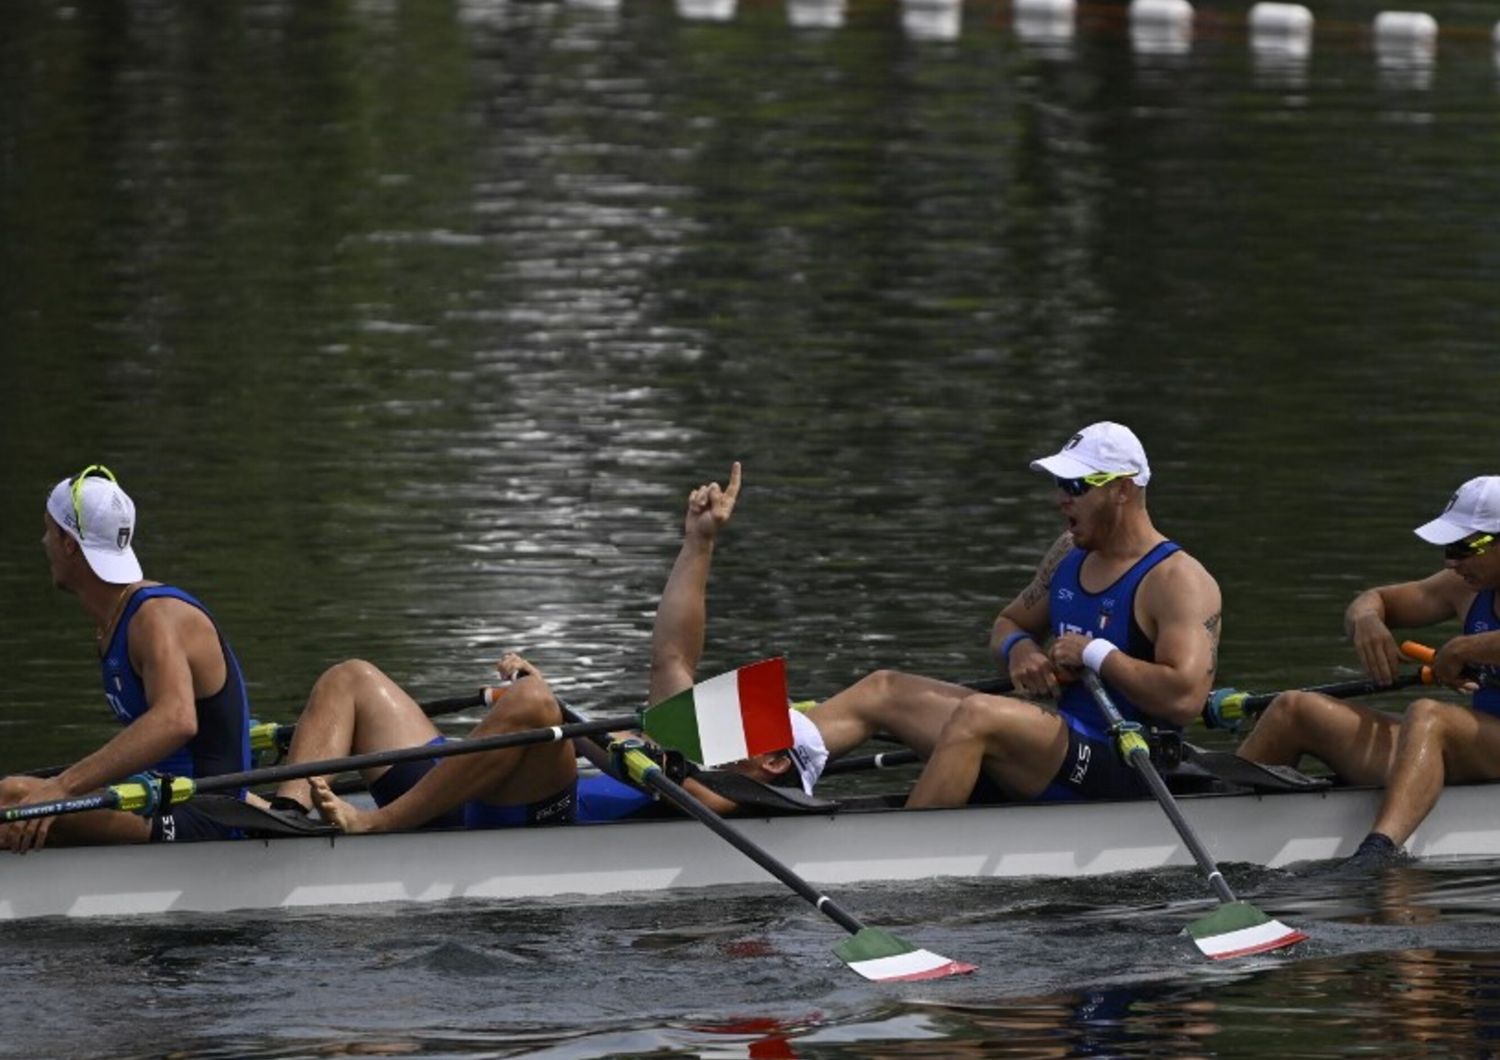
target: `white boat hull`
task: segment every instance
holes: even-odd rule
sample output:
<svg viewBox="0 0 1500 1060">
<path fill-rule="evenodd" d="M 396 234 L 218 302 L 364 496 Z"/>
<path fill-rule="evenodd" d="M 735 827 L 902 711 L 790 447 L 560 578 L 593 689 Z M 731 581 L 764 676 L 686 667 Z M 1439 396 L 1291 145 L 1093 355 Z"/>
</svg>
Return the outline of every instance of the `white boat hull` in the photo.
<svg viewBox="0 0 1500 1060">
<path fill-rule="evenodd" d="M 300 838 L 132 847 L 49 849 L 23 857 L 0 857 L 0 918 L 119 916 L 479 898 L 545 898 L 770 882 L 764 871 L 702 825 L 683 818 L 560 828 Z M 865 881 L 904 881 L 943 877 L 1071 877 L 1191 865 L 1191 856 L 1154 801 L 1108 803 L 1011 805 L 944 810 L 852 812 L 833 815 L 735 819 L 734 825 L 812 883 L 831 887 Z M 1182 797 L 1185 814 L 1218 861 L 1277 866 L 1351 854 L 1376 814 L 1378 790 L 1337 789 L 1310 793 Z M 1500 857 L 1500 784 L 1450 788 L 1407 848 L 1421 858 Z"/>
</svg>

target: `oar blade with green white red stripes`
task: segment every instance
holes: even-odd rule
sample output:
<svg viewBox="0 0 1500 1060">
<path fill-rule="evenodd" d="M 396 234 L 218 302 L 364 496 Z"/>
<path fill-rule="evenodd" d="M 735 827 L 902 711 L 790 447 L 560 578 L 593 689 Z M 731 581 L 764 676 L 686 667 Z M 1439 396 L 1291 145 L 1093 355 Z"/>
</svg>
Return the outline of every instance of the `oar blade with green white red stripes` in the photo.
<svg viewBox="0 0 1500 1060">
<path fill-rule="evenodd" d="M 917 946 L 887 931 L 872 927 L 864 927 L 834 948 L 836 955 L 864 978 L 878 982 L 919 981 L 971 973 L 977 970 L 976 965 L 956 961 Z"/>
<path fill-rule="evenodd" d="M 1282 949 L 1306 940 L 1308 936 L 1301 931 L 1287 926 L 1246 901 L 1233 901 L 1221 905 L 1212 913 L 1188 925 L 1185 930 L 1202 953 L 1215 960 L 1235 958 Z"/>
</svg>

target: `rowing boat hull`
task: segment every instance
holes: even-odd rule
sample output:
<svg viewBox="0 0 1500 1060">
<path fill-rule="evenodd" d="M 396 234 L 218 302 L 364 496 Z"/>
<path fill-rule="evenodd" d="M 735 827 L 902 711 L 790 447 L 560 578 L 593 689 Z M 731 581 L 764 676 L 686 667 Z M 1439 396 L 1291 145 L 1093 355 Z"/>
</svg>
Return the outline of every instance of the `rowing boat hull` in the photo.
<svg viewBox="0 0 1500 1060">
<path fill-rule="evenodd" d="M 400 902 L 595 895 L 768 882 L 764 871 L 695 821 L 674 819 L 630 821 L 563 828 L 299 838 L 152 846 L 56 849 L 0 861 L 0 918 L 119 916 Z M 736 820 L 736 826 L 808 880 L 823 885 L 952 877 L 1072 877 L 1190 865 L 1192 858 L 1154 801 L 1013 805 L 918 811 L 890 810 Z M 1317 792 L 1183 797 L 1180 805 L 1217 860 L 1276 866 L 1351 854 L 1374 818 L 1380 792 L 1367 789 L 1334 789 Z M 1420 858 L 1500 857 L 1500 784 L 1451 787 L 1408 846 Z"/>
</svg>

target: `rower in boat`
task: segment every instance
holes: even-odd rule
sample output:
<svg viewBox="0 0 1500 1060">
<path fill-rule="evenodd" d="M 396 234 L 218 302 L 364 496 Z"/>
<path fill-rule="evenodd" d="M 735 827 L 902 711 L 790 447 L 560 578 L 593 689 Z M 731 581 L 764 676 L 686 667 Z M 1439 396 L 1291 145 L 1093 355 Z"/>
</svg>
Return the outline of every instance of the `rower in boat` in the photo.
<svg viewBox="0 0 1500 1060">
<path fill-rule="evenodd" d="M 239 772 L 250 768 L 249 701 L 236 655 L 203 604 L 181 589 L 145 579 L 134 549 L 137 509 L 106 466 L 92 465 L 53 487 L 46 504 L 42 542 L 55 586 L 75 596 L 94 624 L 106 700 L 124 728 L 102 747 L 52 776 L 9 776 L 0 781 L 0 806 L 66 799 L 145 772 L 196 778 Z M 231 837 L 232 830 L 205 813 L 203 804 L 187 804 L 149 815 L 109 810 L 34 819 L 0 827 L 0 847 L 22 853 L 53 843 L 187 842 Z"/>
<path fill-rule="evenodd" d="M 1432 625 L 1459 617 L 1464 631 L 1441 646 L 1431 664 L 1437 681 L 1472 695 L 1472 709 L 1424 697 L 1411 702 L 1400 720 L 1381 711 L 1310 691 L 1285 692 L 1273 701 L 1237 753 L 1255 763 L 1295 766 L 1305 753 L 1320 759 L 1348 784 L 1388 785 L 1371 830 L 1350 860 L 1372 868 L 1400 858 L 1406 842 L 1436 804 L 1446 782 L 1464 783 L 1500 779 L 1500 688 L 1490 686 L 1500 672 L 1500 616 L 1495 593 L 1500 587 L 1500 476 L 1483 476 L 1464 482 L 1441 515 L 1414 530 L 1424 541 L 1443 548 L 1444 568 L 1422 579 L 1368 589 L 1352 600 L 1344 615 L 1346 630 L 1365 669 L 1381 685 L 1394 683 L 1402 656 L 1391 630 Z"/>
<path fill-rule="evenodd" d="M 346 832 L 380 832 L 425 827 L 498 827 L 608 820 L 636 814 L 654 805 L 652 796 L 605 773 L 577 776 L 576 752 L 606 765 L 604 752 L 587 740 L 468 754 L 386 768 L 366 775 L 377 809 L 364 811 L 337 797 L 322 778 L 284 783 L 271 804 L 278 809 L 316 808 L 324 818 Z M 438 742 L 443 739 L 415 701 L 371 663 L 353 661 L 338 664 L 320 678 L 298 725 L 287 759 L 296 762 Z M 732 514 L 740 490 L 741 468 L 736 462 L 726 488 L 715 482 L 696 488 L 689 496 L 681 549 L 661 601 L 653 630 L 652 703 L 690 687 L 703 644 L 706 585 L 715 539 Z M 518 655 L 509 653 L 496 665 L 501 677 L 512 682 L 470 736 L 476 738 L 563 724 L 562 708 L 539 669 Z M 785 774 L 795 760 L 808 792 L 822 762 L 816 741 L 816 730 L 794 714 L 795 747 L 740 762 L 734 768 L 762 781 Z M 689 777 L 683 780 L 690 791 L 720 812 L 735 805 Z"/>
<path fill-rule="evenodd" d="M 1052 474 L 1069 533 L 1067 548 L 1054 548 L 1035 584 L 1047 590 L 1022 592 L 997 618 L 992 641 L 1017 690 L 1039 698 L 1057 697 L 1057 708 L 1014 697 L 971 694 L 952 713 L 907 802 L 910 807 L 952 806 L 995 798 L 1060 800 L 1134 797 L 1148 794 L 1136 771 L 1118 755 L 1106 721 L 1083 682 L 1060 683 L 1057 676 L 1092 671 L 1107 685 L 1128 722 L 1179 730 L 1199 714 L 1214 677 L 1221 622 L 1220 590 L 1206 568 L 1156 529 L 1147 511 L 1145 489 L 1152 475 L 1143 446 L 1128 427 L 1105 421 L 1083 428 L 1059 452 L 1032 462 L 1032 469 Z"/>
</svg>

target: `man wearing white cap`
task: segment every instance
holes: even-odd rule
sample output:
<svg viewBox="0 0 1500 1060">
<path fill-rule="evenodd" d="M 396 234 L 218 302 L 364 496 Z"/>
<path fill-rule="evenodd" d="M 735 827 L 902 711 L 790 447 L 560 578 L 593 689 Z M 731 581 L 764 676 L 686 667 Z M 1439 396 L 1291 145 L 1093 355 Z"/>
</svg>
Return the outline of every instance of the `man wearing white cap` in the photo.
<svg viewBox="0 0 1500 1060">
<path fill-rule="evenodd" d="M 198 601 L 179 589 L 145 580 L 133 547 L 136 527 L 134 504 L 106 467 L 93 465 L 54 486 L 47 500 L 42 541 L 54 584 L 76 596 L 94 624 L 106 699 L 125 728 L 104 746 L 50 778 L 13 776 L 0 780 L 0 806 L 78 796 L 145 771 L 197 778 L 248 769 L 250 765 L 248 700 L 238 662 L 209 614 Z M 34 820 L 0 828 L 0 847 L 23 853 L 41 847 L 49 838 L 70 842 L 186 841 L 228 837 L 232 833 L 191 803 L 148 817 L 107 810 Z"/>
<path fill-rule="evenodd" d="M 1319 758 L 1350 784 L 1387 784 L 1388 789 L 1371 831 L 1355 853 L 1358 862 L 1374 865 L 1393 859 L 1437 801 L 1446 781 L 1470 782 L 1500 779 L 1500 615 L 1495 594 L 1500 585 L 1500 475 L 1471 478 L 1453 495 L 1442 514 L 1414 530 L 1422 540 L 1443 548 L 1444 568 L 1424 579 L 1374 588 L 1359 594 L 1345 611 L 1345 628 L 1368 673 L 1380 683 L 1393 682 L 1402 660 L 1392 628 L 1415 628 L 1461 618 L 1464 632 L 1443 644 L 1432 663 L 1436 678 L 1444 684 L 1472 694 L 1472 710 L 1427 698 L 1414 700 L 1400 721 L 1380 711 L 1310 692 L 1287 692 L 1276 698 L 1239 749 L 1240 756 L 1263 764 L 1296 765 L 1304 753 Z"/>
<path fill-rule="evenodd" d="M 1054 548 L 1034 583 L 1002 611 L 993 629 L 992 646 L 1018 692 L 1040 699 L 1056 697 L 1056 707 L 1018 698 L 975 694 L 965 697 L 950 717 L 908 801 L 908 806 L 950 806 L 997 796 L 1026 799 L 1118 798 L 1147 794 L 1135 771 L 1116 754 L 1104 719 L 1082 681 L 1058 681 L 1086 668 L 1101 676 L 1127 720 L 1176 730 L 1200 714 L 1214 676 L 1221 617 L 1219 586 L 1202 565 L 1156 529 L 1147 512 L 1145 490 L 1152 472 L 1136 434 L 1120 424 L 1100 421 L 1075 434 L 1056 454 L 1032 462 L 1031 468 L 1051 475 L 1070 536 L 1067 548 Z"/>
</svg>

